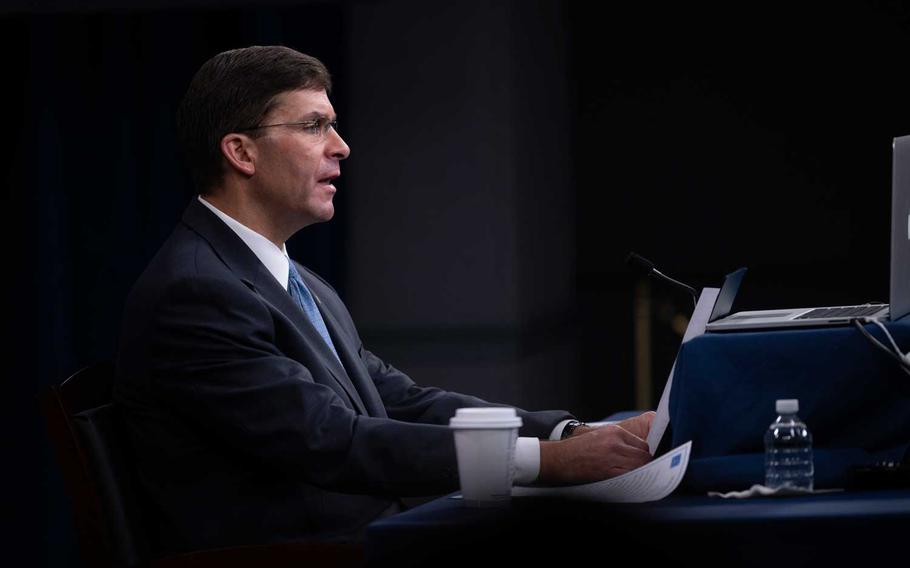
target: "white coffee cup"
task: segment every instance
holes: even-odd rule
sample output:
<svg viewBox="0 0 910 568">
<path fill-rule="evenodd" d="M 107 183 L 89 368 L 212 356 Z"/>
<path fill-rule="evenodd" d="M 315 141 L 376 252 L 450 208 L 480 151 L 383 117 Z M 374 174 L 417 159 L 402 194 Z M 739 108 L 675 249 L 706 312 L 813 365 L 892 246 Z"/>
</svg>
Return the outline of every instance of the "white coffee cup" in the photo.
<svg viewBox="0 0 910 568">
<path fill-rule="evenodd" d="M 449 424 L 454 431 L 458 468 L 463 499 L 466 505 L 481 507 L 507 504 L 511 498 L 511 491 L 515 468 L 514 455 L 519 428 L 523 423 L 513 407 L 486 407 L 482 408 L 459 408 Z"/>
</svg>

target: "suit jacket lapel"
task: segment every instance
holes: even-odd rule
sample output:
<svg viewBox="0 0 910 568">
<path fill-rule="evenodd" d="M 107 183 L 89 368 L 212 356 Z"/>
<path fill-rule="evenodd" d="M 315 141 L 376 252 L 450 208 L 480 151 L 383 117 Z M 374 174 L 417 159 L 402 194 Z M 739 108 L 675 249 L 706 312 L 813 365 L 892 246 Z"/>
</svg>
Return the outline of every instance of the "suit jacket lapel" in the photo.
<svg viewBox="0 0 910 568">
<path fill-rule="evenodd" d="M 270 283 L 267 279 L 264 284 L 258 288 L 263 297 L 291 319 L 295 326 L 304 336 L 308 345 L 318 354 L 320 362 L 327 367 L 354 404 L 356 409 L 363 414 L 368 414 L 367 409 L 356 388 L 351 381 L 344 367 L 309 320 L 304 312 L 283 287 L 281 287 L 269 273 Z M 339 344 L 336 342 L 336 350 Z"/>
<path fill-rule="evenodd" d="M 278 311 L 288 317 L 304 338 L 306 344 L 317 356 L 320 363 L 327 368 L 338 384 L 347 395 L 356 410 L 363 414 L 369 414 L 355 387 L 337 358 L 310 322 L 306 315 L 284 288 L 280 285 L 244 242 L 227 226 L 203 205 L 194 198 L 184 214 L 183 219 L 191 228 L 207 239 L 216 252 L 222 259 L 252 290 L 263 298 Z"/>
<path fill-rule="evenodd" d="M 353 339 L 345 333 L 335 317 L 326 307 L 320 298 L 313 290 L 313 285 L 308 282 L 308 285 L 326 324 L 334 345 L 345 366 L 356 388 L 368 410 L 370 416 L 383 418 L 387 417 L 384 405 L 375 386 L 369 376 L 353 344 Z M 303 278 L 309 280 L 309 275 L 305 271 L 301 271 Z"/>
</svg>

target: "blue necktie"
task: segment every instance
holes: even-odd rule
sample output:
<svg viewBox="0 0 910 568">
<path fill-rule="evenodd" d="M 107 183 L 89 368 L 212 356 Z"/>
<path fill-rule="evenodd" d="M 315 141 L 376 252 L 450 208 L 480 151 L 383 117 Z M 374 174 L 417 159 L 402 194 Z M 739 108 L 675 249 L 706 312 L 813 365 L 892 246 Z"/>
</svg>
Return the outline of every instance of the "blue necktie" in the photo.
<svg viewBox="0 0 910 568">
<path fill-rule="evenodd" d="M 311 293 L 305 285 L 293 262 L 289 258 L 289 276 L 288 291 L 292 297 L 303 310 L 307 316 L 309 320 L 339 361 L 340 359 L 330 337 L 324 321 L 316 305 L 313 297 Z"/>
</svg>

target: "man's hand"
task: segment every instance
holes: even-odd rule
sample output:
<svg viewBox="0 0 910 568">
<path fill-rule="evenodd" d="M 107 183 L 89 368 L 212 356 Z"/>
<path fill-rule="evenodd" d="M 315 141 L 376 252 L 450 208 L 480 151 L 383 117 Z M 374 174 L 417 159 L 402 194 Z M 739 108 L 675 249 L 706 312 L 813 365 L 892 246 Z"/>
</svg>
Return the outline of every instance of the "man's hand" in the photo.
<svg viewBox="0 0 910 568">
<path fill-rule="evenodd" d="M 647 411 L 638 416 L 627 419 L 616 423 L 620 427 L 644 440 L 646 440 L 655 416 L 657 412 L 651 411 Z M 585 425 L 579 426 L 572 432 L 571 437 L 579 436 L 592 431 L 596 428 Z"/>
<path fill-rule="evenodd" d="M 617 425 L 629 432 L 635 435 L 643 440 L 647 440 L 648 435 L 654 418 L 657 412 L 649 411 L 637 416 L 618 422 Z"/>
<path fill-rule="evenodd" d="M 541 458 L 539 480 L 544 483 L 561 484 L 576 484 L 598 481 L 625 473 L 649 462 L 652 458 L 645 440 L 630 430 L 643 433 L 646 438 L 654 412 L 615 424 L 589 430 L 583 433 L 558 442 L 544 441 L 540 443 Z"/>
</svg>

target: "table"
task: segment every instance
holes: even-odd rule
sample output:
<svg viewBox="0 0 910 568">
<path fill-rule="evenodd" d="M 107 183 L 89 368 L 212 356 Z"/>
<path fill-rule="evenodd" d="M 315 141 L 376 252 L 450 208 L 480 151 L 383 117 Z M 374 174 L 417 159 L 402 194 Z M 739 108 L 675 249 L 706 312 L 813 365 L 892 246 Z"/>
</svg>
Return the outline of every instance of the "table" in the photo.
<svg viewBox="0 0 910 568">
<path fill-rule="evenodd" d="M 823 487 L 843 486 L 851 465 L 902 459 L 910 443 L 910 376 L 900 370 L 894 361 L 873 347 L 854 327 L 705 334 L 680 347 L 670 402 L 673 447 L 692 439 L 691 468 L 684 483 L 689 489 L 697 491 L 742 489 L 763 481 L 763 433 L 775 418 L 774 401 L 783 398 L 800 399 L 800 415 L 813 434 L 816 453 L 816 485 Z M 910 351 L 910 316 L 886 325 L 903 351 Z M 880 330 L 871 324 L 866 328 L 879 338 L 884 338 Z"/>
<path fill-rule="evenodd" d="M 370 566 L 474 566 L 478 559 L 504 561 L 503 566 L 553 566 L 634 564 L 627 553 L 631 553 L 647 564 L 666 562 L 668 566 L 809 566 L 875 562 L 905 558 L 906 535 L 910 527 L 910 490 L 845 492 L 808 496 L 746 500 L 726 500 L 698 495 L 673 495 L 659 502 L 640 504 L 598 504 L 543 498 L 514 498 L 507 508 L 473 509 L 448 495 L 395 516 L 373 522 L 367 529 L 367 555 Z"/>
<path fill-rule="evenodd" d="M 796 497 L 732 501 L 706 497 L 706 490 L 744 489 L 763 480 L 763 433 L 775 417 L 774 400 L 781 398 L 799 398 L 800 413 L 815 436 L 816 487 L 844 487 L 852 465 L 902 458 L 910 442 L 910 378 L 852 327 L 837 328 L 705 334 L 681 347 L 670 402 L 673 447 L 692 439 L 693 445 L 687 476 L 677 493 L 659 502 L 642 504 L 596 504 L 548 498 L 516 498 L 505 508 L 469 509 L 452 496 L 442 497 L 403 513 L 373 522 L 367 529 L 367 554 L 371 566 L 473 566 L 480 560 L 498 560 L 500 566 L 634 565 L 636 560 L 673 566 L 835 566 L 905 559 L 905 535 L 910 533 L 910 490 L 844 492 Z M 910 350 L 910 317 L 887 324 L 903 352 Z M 876 337 L 883 337 L 878 328 L 867 327 Z"/>
</svg>

